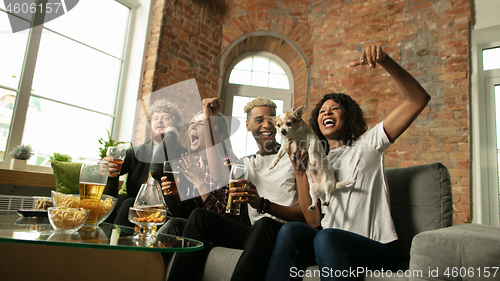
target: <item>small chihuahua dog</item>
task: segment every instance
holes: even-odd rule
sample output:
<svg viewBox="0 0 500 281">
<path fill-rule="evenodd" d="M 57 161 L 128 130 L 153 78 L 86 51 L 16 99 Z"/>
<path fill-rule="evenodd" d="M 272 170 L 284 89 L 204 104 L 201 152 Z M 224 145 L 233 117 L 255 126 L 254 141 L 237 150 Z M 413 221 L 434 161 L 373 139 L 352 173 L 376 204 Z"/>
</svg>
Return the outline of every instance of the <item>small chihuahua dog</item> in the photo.
<svg viewBox="0 0 500 281">
<path fill-rule="evenodd" d="M 298 145 L 298 152 L 308 150 L 309 164 L 306 173 L 311 182 L 310 187 L 310 195 L 313 203 L 307 209 L 311 211 L 315 209 L 317 200 L 322 199 L 322 205 L 328 206 L 330 202 L 331 194 L 335 189 L 343 188 L 353 184 L 356 181 L 351 181 L 337 182 L 333 169 L 319 139 L 315 134 L 312 129 L 302 118 L 305 108 L 301 106 L 293 112 L 285 112 L 276 117 L 266 116 L 267 121 L 275 125 L 278 132 L 282 137 L 284 143 L 292 141 L 290 148 L 293 152 Z M 275 159 L 269 168 L 270 170 L 274 168 L 282 157 L 286 154 L 286 150 L 285 145 L 282 145 Z"/>
</svg>

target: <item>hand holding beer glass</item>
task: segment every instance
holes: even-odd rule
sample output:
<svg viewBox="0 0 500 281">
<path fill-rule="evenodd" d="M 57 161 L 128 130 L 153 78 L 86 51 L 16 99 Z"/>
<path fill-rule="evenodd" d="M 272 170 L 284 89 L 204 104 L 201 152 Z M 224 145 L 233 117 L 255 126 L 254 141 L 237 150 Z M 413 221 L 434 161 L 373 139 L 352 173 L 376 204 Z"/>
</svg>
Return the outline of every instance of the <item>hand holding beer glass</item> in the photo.
<svg viewBox="0 0 500 281">
<path fill-rule="evenodd" d="M 96 159 L 85 159 L 81 167 L 79 183 L 80 193 L 80 205 L 81 207 L 90 211 L 90 213 L 83 227 L 89 229 L 94 230 L 96 226 L 99 209 L 99 203 L 108 179 L 109 165 L 107 161 Z"/>
<path fill-rule="evenodd" d="M 179 178 L 179 171 L 175 169 L 172 169 L 172 163 L 169 161 L 165 161 L 163 167 L 163 176 L 166 177 L 166 182 L 170 182 L 170 187 L 166 189 L 164 189 L 164 194 L 167 195 L 172 195 L 178 197 L 177 181 Z"/>
<path fill-rule="evenodd" d="M 106 157 L 110 164 L 116 164 L 114 165 L 110 165 L 109 174 L 109 176 L 113 177 L 118 176 L 120 175 L 122 164 L 123 164 L 126 153 L 126 148 L 122 146 L 111 146 L 113 147 L 108 147 L 106 155 Z"/>
<path fill-rule="evenodd" d="M 238 180 L 241 179 L 248 180 L 247 169 L 244 165 L 238 164 L 232 164 L 230 173 L 229 178 L 229 190 L 234 187 L 245 187 L 246 183 L 238 183 Z M 241 200 L 241 197 L 237 198 L 233 198 L 230 194 L 229 196 L 226 208 L 226 213 L 238 215 L 240 214 L 241 204 L 239 203 L 234 203 L 233 200 Z"/>
</svg>

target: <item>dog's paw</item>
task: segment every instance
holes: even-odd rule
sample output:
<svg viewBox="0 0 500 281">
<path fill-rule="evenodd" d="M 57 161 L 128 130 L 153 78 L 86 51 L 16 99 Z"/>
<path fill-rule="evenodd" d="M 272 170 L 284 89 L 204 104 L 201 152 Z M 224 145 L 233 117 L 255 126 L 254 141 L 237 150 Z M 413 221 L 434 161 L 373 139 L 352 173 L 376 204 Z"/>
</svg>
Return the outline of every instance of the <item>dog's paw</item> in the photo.
<svg viewBox="0 0 500 281">
<path fill-rule="evenodd" d="M 309 211 L 311 211 L 315 210 L 316 206 L 313 204 L 314 205 L 310 205 L 308 208 Z"/>
<path fill-rule="evenodd" d="M 324 206 L 329 206 L 330 202 L 329 204 L 329 201 L 325 201 L 321 204 Z"/>
<path fill-rule="evenodd" d="M 309 164 L 311 168 L 316 168 L 317 164 L 318 161 L 314 158 L 310 158 Z"/>
</svg>

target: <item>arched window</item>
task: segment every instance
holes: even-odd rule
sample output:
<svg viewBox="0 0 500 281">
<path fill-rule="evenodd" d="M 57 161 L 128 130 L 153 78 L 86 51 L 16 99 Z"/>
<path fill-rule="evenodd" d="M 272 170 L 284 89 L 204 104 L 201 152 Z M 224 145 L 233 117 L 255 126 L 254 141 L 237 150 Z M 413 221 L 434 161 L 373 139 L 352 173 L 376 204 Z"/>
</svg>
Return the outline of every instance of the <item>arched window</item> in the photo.
<svg viewBox="0 0 500 281">
<path fill-rule="evenodd" d="M 250 56 L 235 65 L 231 72 L 229 79 L 229 84 L 235 84 L 282 89 L 288 90 L 290 87 L 288 76 L 282 66 L 270 58 L 262 56 Z"/>
<path fill-rule="evenodd" d="M 286 111 L 291 111 L 293 107 L 293 77 L 289 68 L 286 63 L 277 56 L 273 54 L 263 52 L 253 53 L 246 53 L 237 58 L 229 65 L 226 77 L 224 91 L 224 101 L 225 103 L 224 112 L 226 116 L 231 116 L 239 120 L 239 126 L 235 133 L 231 136 L 231 141 L 235 152 L 238 157 L 254 154 L 258 151 L 257 145 L 250 132 L 247 132 L 245 125 L 246 119 L 246 115 L 243 111 L 244 106 L 252 100 L 258 97 L 264 97 L 269 98 L 275 102 L 277 106 L 277 114 Z M 279 135 L 277 136 L 278 143 L 280 141 Z"/>
</svg>

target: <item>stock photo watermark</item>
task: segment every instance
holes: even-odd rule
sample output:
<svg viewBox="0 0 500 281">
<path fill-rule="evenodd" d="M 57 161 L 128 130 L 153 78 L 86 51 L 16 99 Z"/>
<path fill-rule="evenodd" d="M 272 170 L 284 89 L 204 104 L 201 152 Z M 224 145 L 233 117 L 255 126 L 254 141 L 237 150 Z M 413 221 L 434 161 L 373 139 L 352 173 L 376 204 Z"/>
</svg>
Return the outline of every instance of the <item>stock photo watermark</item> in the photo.
<svg viewBox="0 0 500 281">
<path fill-rule="evenodd" d="M 323 267 L 321 269 L 308 270 L 310 269 L 302 270 L 291 266 L 289 275 L 293 278 L 296 277 L 303 277 L 344 278 L 357 278 L 361 277 L 376 278 L 436 278 L 446 276 L 446 277 L 461 278 L 494 278 L 498 277 L 498 273 L 499 267 L 438 267 L 432 268 L 430 267 L 426 270 L 419 269 L 411 270 L 400 270 L 394 271 L 381 269 L 379 270 L 373 270 L 363 267 L 350 268 L 349 270 L 337 270 L 327 267 Z"/>
<path fill-rule="evenodd" d="M 78 4 L 79 0 L 3 0 L 8 16 L 12 32 L 14 33 L 29 29 L 53 20 L 66 14 Z"/>
</svg>

